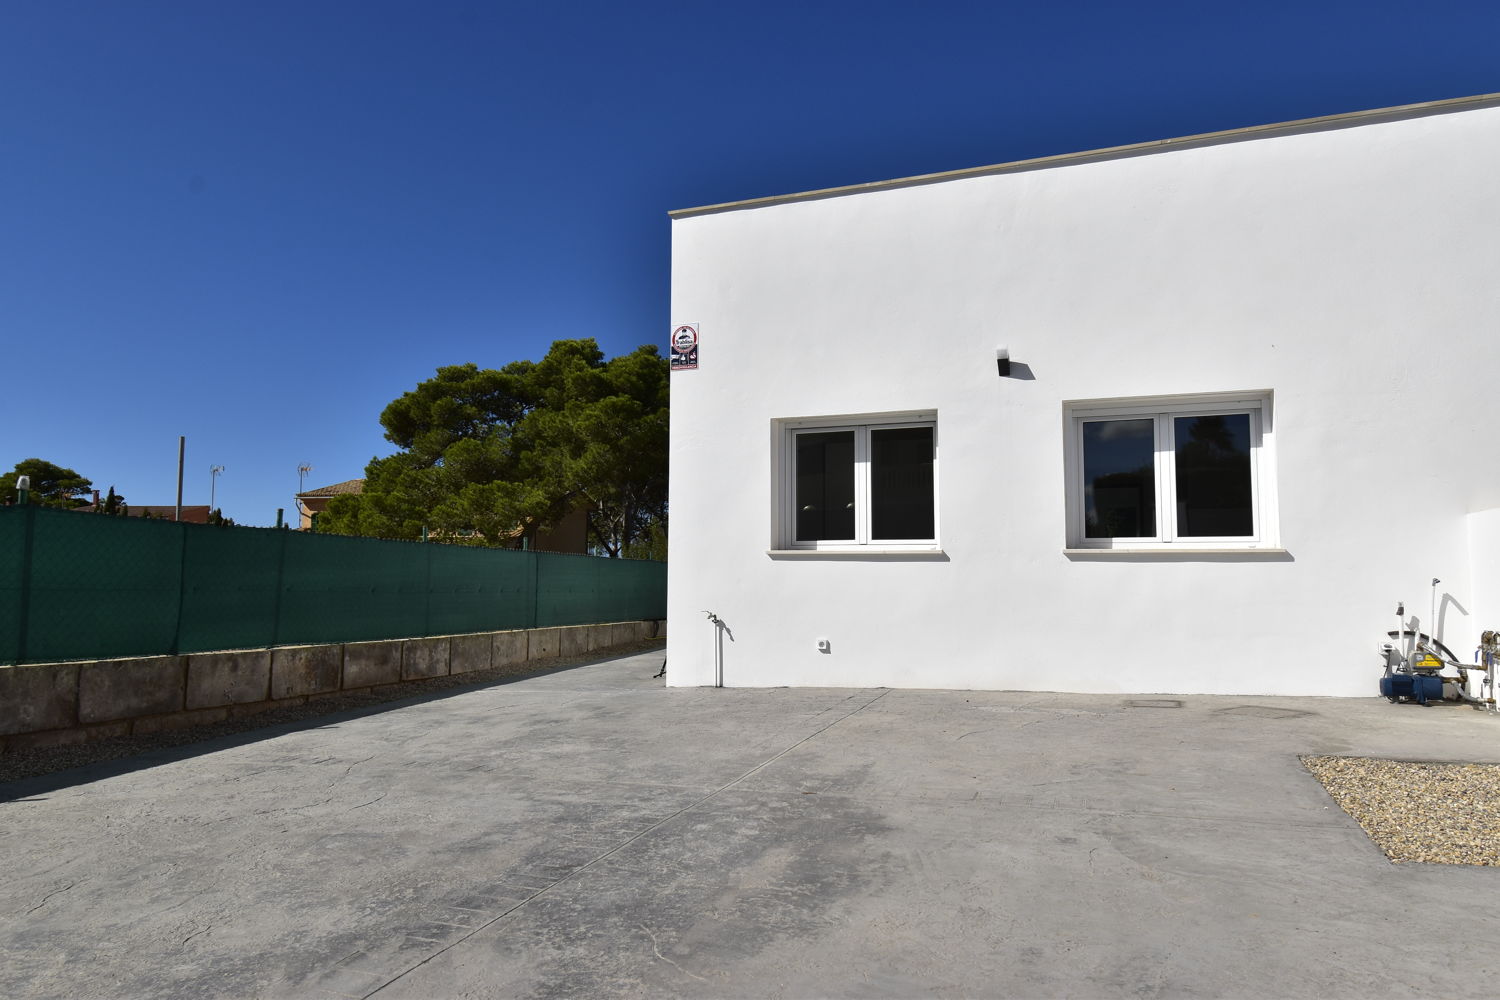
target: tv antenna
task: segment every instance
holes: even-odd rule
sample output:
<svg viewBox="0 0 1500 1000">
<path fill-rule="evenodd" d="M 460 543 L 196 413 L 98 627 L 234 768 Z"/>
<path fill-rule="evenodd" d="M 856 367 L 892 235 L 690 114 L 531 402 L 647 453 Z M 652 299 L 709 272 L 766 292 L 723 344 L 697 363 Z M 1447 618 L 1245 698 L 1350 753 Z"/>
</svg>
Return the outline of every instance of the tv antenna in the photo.
<svg viewBox="0 0 1500 1000">
<path fill-rule="evenodd" d="M 305 491 L 305 481 L 307 474 L 313 471 L 313 466 L 308 463 L 301 463 L 297 468 L 299 479 L 299 494 Z"/>
</svg>

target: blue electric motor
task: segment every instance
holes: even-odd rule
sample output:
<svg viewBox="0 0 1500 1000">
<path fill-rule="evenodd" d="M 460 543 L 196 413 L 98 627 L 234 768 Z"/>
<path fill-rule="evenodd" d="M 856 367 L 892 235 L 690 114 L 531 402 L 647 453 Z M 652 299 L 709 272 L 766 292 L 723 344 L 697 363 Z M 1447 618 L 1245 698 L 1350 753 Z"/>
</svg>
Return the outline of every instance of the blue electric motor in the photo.
<svg viewBox="0 0 1500 1000">
<path fill-rule="evenodd" d="M 1392 702 L 1405 701 L 1413 701 L 1424 706 L 1431 700 L 1441 700 L 1443 695 L 1443 680 L 1440 676 L 1418 674 L 1394 673 L 1381 677 L 1380 682 L 1380 694 Z"/>
</svg>

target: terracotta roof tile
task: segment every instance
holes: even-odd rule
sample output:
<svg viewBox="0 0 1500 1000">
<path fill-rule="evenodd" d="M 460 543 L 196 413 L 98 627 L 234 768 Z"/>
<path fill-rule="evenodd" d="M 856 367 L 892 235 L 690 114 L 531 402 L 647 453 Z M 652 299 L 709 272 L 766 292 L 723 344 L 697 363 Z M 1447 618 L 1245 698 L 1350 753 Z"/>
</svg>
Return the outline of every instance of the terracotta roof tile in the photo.
<svg viewBox="0 0 1500 1000">
<path fill-rule="evenodd" d="M 346 481 L 297 494 L 296 497 L 322 497 L 349 494 L 359 494 L 363 492 L 364 478 Z"/>
</svg>

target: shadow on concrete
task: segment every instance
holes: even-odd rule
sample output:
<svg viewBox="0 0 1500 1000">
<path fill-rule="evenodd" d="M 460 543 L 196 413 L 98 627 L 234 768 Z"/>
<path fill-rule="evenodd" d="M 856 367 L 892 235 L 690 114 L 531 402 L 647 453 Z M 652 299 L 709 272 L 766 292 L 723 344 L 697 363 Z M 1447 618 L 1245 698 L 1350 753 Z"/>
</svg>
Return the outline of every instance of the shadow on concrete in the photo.
<svg viewBox="0 0 1500 1000">
<path fill-rule="evenodd" d="M 405 707 L 438 701 L 476 691 L 549 675 L 564 673 L 636 656 L 643 657 L 642 669 L 657 670 L 656 648 L 600 657 L 529 672 L 471 681 L 440 677 L 391 685 L 392 691 L 344 695 L 211 724 L 155 734 L 24 752 L 18 755 L 36 759 L 36 771 L 0 783 L 0 803 L 35 801 L 60 790 L 308 730 L 335 727 L 341 723 Z M 95 758 L 81 764 L 72 763 L 91 754 Z"/>
</svg>

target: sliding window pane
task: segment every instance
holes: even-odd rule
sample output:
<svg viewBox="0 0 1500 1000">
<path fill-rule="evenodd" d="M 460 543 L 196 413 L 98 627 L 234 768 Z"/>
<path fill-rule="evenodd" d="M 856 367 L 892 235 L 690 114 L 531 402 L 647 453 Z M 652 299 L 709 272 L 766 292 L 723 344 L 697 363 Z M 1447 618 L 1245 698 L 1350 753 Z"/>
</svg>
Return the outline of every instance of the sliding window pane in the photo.
<svg viewBox="0 0 1500 1000">
<path fill-rule="evenodd" d="M 1089 420 L 1083 423 L 1083 463 L 1085 490 L 1085 536 L 1091 538 L 1136 538 L 1156 536 L 1154 419 Z"/>
<path fill-rule="evenodd" d="M 929 426 L 872 430 L 870 436 L 871 460 L 871 540 L 929 540 L 935 537 L 935 520 L 933 486 L 934 454 L 934 429 Z"/>
<path fill-rule="evenodd" d="M 1253 497 L 1250 445 L 1250 415 L 1236 414 L 1174 418 L 1178 535 L 1186 537 L 1245 537 L 1254 535 Z"/>
<path fill-rule="evenodd" d="M 854 483 L 854 449 L 855 435 L 853 431 L 798 433 L 795 438 L 796 484 L 796 541 L 851 540 L 855 538 Z"/>
</svg>

